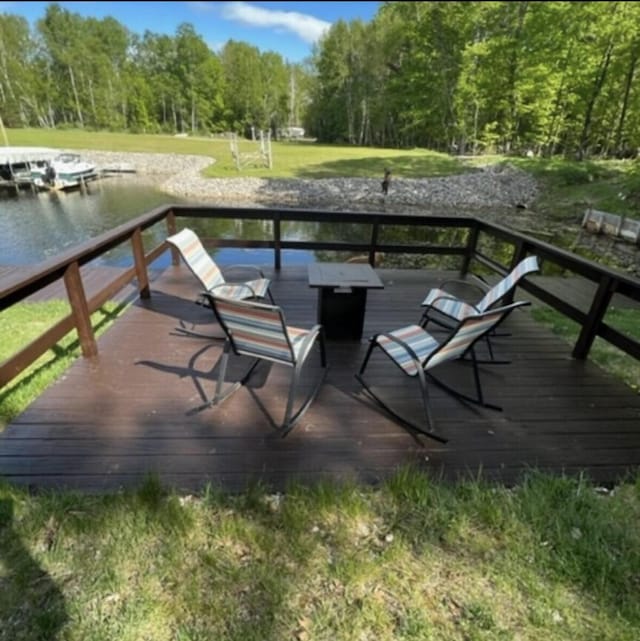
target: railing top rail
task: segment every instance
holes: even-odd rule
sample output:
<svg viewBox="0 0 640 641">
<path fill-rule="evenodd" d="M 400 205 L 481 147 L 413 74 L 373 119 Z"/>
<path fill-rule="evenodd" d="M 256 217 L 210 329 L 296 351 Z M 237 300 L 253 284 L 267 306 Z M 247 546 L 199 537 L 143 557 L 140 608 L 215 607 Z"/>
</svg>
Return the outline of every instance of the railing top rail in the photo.
<svg viewBox="0 0 640 641">
<path fill-rule="evenodd" d="M 252 207 L 222 207 L 203 204 L 185 205 L 172 205 L 172 210 L 177 217 L 209 217 L 255 219 L 272 219 L 277 218 L 283 221 L 316 221 L 372 224 L 376 223 L 381 224 L 428 226 L 465 227 L 473 226 L 476 222 L 476 218 L 469 216 L 417 215 L 370 211 L 365 212 L 305 209 L 281 207 L 258 208 Z"/>
<path fill-rule="evenodd" d="M 603 274 L 620 283 L 625 285 L 632 290 L 636 290 L 640 296 L 640 280 L 586 258 L 577 255 L 567 250 L 555 246 L 551 244 L 505 227 L 501 225 L 480 220 L 475 220 L 480 230 L 489 230 L 496 236 L 502 237 L 511 241 L 524 244 L 530 252 L 538 255 L 541 259 L 550 258 L 559 266 L 566 268 L 593 281 L 599 281 Z"/>
<path fill-rule="evenodd" d="M 171 212 L 178 217 L 206 217 L 327 222 L 421 226 L 465 227 L 479 229 L 515 244 L 524 245 L 527 251 L 552 260 L 556 264 L 597 282 L 605 275 L 616 283 L 616 289 L 640 301 L 640 280 L 634 278 L 517 231 L 470 216 L 423 216 L 396 214 L 381 212 L 357 212 L 333 211 L 287 208 L 223 207 L 200 204 L 191 205 L 179 204 L 167 204 L 158 207 L 90 240 L 39 264 L 25 268 L 21 273 L 12 273 L 0 280 L 0 309 L 6 307 L 1 301 L 19 291 L 26 292 L 35 291 L 60 278 L 69 264 L 76 262 L 83 265 L 123 242 L 138 228 L 145 229 L 162 220 Z"/>
<path fill-rule="evenodd" d="M 43 287 L 61 277 L 69 264 L 76 262 L 83 265 L 113 248 L 132 235 L 135 229 L 140 228 L 145 229 L 150 226 L 165 218 L 172 206 L 161 206 L 152 210 L 78 245 L 47 260 L 32 266 L 25 267 L 20 274 L 11 274 L 4 279 L 0 280 L 0 301 L 9 296 L 20 289 L 31 286 L 34 290 Z"/>
</svg>

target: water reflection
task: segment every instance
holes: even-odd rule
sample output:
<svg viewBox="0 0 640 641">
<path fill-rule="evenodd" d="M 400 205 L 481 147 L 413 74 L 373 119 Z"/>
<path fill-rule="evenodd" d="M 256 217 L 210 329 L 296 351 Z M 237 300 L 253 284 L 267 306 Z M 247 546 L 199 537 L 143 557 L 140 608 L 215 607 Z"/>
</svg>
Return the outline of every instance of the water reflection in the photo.
<svg viewBox="0 0 640 641">
<path fill-rule="evenodd" d="M 150 185 L 140 184 L 130 179 L 103 179 L 89 184 L 86 191 L 22 193 L 18 196 L 10 197 L 0 194 L 0 264 L 7 265 L 34 264 L 52 257 L 71 247 L 86 241 L 162 204 L 175 201 Z"/>
<path fill-rule="evenodd" d="M 22 193 L 18 196 L 0 195 L 0 265 L 23 265 L 39 263 L 81 243 L 89 240 L 163 204 L 189 202 L 166 195 L 154 186 L 129 177 L 116 177 L 90 183 L 86 191 L 60 192 Z M 250 220 L 224 219 L 220 220 L 186 219 L 182 224 L 187 224 L 204 237 L 268 240 L 273 239 L 273 223 L 267 220 Z M 228 248 L 215 250 L 216 259 L 223 264 L 248 263 L 263 265 L 273 264 L 274 252 L 268 249 L 244 249 Z M 104 255 L 96 263 L 118 266 L 131 265 L 131 248 L 126 244 Z M 294 241 L 316 238 L 317 229 L 314 224 L 291 223 L 283 236 Z M 305 264 L 316 260 L 313 252 L 297 250 L 282 251 L 282 259 L 285 264 Z M 160 243 L 166 236 L 165 223 L 160 223 L 144 232 L 145 246 L 150 247 Z M 168 266 L 170 259 L 169 254 L 164 254 L 154 265 L 158 267 Z"/>
<path fill-rule="evenodd" d="M 16 197 L 0 196 L 0 265 L 23 265 L 39 263 L 91 239 L 163 204 L 186 202 L 166 195 L 154 186 L 130 177 L 114 177 L 90 183 L 86 191 L 23 193 Z M 369 243 L 371 231 L 369 226 L 347 222 L 335 223 L 286 221 L 281 224 L 282 240 L 300 241 L 353 242 Z M 202 237 L 253 240 L 273 240 L 273 222 L 269 220 L 212 219 L 194 218 L 181 220 L 180 225 L 190 226 Z M 463 231 L 423 229 L 382 226 L 380 242 L 427 242 L 433 244 L 460 244 L 465 242 Z M 220 264 L 247 263 L 262 265 L 274 265 L 274 250 L 225 248 L 212 251 Z M 322 251 L 284 250 L 281 257 L 283 265 L 297 265 L 317 261 L 345 260 L 353 253 Z M 127 267 L 132 261 L 131 246 L 127 243 L 98 258 L 96 263 Z M 143 232 L 145 247 L 150 248 L 162 242 L 166 236 L 166 223 L 162 222 Z M 393 256 L 393 266 L 413 266 L 416 257 Z M 167 267 L 170 261 L 169 253 L 165 253 L 154 263 L 154 267 Z"/>
</svg>

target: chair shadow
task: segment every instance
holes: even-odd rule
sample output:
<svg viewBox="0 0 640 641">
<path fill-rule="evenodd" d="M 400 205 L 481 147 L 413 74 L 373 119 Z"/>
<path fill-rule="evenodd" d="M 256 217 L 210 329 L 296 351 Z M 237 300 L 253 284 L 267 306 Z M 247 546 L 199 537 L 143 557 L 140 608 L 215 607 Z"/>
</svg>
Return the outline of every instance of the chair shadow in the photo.
<svg viewBox="0 0 640 641">
<path fill-rule="evenodd" d="M 55 640 L 69 618 L 63 594 L 54 580 L 33 558 L 13 527 L 14 515 L 14 504 L 10 498 L 0 498 L 0 565 L 4 570 L 1 580 L 0 619 L 2 626 L 0 637 L 8 639 L 21 639 L 37 641 L 44 639 L 51 641 Z"/>
<path fill-rule="evenodd" d="M 218 357 L 211 368 L 207 370 L 197 368 L 197 362 L 210 348 L 219 348 L 219 344 L 214 343 L 205 345 L 194 353 L 190 358 L 186 366 L 179 366 L 148 360 L 140 360 L 135 362 L 136 365 L 141 365 L 182 378 L 190 377 L 203 403 L 207 403 L 213 395 L 207 393 L 203 385 L 204 380 L 216 385 L 218 379 L 222 354 Z M 247 356 L 236 356 L 231 354 L 228 365 L 225 380 L 228 385 L 243 378 L 249 364 L 253 359 Z M 261 361 L 255 369 L 250 378 L 244 385 L 248 388 L 258 389 L 264 386 L 269 375 L 272 364 L 267 361 Z M 186 413 L 193 413 L 194 408 L 190 408 Z"/>
</svg>

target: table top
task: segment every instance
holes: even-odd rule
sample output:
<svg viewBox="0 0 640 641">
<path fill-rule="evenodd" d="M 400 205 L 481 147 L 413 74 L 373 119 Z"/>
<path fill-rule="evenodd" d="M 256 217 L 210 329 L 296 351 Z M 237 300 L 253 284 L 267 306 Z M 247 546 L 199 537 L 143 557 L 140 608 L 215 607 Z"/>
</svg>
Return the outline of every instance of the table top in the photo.
<svg viewBox="0 0 640 641">
<path fill-rule="evenodd" d="M 361 288 L 384 288 L 384 285 L 375 271 L 369 264 L 353 263 L 310 263 L 308 267 L 309 283 L 310 287 L 338 287 Z"/>
</svg>

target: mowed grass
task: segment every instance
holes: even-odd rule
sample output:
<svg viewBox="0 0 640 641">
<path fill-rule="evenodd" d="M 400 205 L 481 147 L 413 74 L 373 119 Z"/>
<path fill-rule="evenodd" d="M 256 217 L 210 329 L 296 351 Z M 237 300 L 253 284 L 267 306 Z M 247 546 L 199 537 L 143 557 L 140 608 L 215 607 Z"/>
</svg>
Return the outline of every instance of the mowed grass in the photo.
<svg viewBox="0 0 640 641">
<path fill-rule="evenodd" d="M 406 468 L 377 490 L 348 484 L 293 485 L 282 495 L 257 486 L 233 497 L 209 489 L 201 494 L 183 496 L 166 491 L 152 478 L 138 490 L 105 496 L 83 496 L 71 493 L 29 495 L 18 488 L 0 485 L 0 640 L 129 641 L 248 641 L 315 640 L 552 641 L 636 641 L 640 623 L 640 480 L 630 480 L 611 492 L 595 488 L 583 479 L 553 478 L 533 473 L 513 489 L 471 481 L 448 486 Z"/>
<path fill-rule="evenodd" d="M 7 131 L 11 145 L 41 146 L 65 149 L 90 149 L 106 151 L 189 154 L 209 156 L 216 162 L 204 170 L 204 175 L 213 178 L 232 177 L 311 178 L 353 177 L 378 177 L 382 180 L 385 167 L 391 168 L 394 176 L 408 178 L 419 178 L 452 174 L 470 171 L 469 167 L 449 155 L 422 149 L 401 150 L 334 145 L 321 145 L 310 142 L 272 142 L 273 167 L 243 167 L 240 172 L 236 169 L 231 153 L 229 140 L 220 138 L 188 137 L 65 130 L 16 129 Z M 259 143 L 246 140 L 239 140 L 240 153 L 256 153 L 259 149 Z"/>
</svg>

